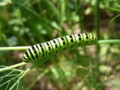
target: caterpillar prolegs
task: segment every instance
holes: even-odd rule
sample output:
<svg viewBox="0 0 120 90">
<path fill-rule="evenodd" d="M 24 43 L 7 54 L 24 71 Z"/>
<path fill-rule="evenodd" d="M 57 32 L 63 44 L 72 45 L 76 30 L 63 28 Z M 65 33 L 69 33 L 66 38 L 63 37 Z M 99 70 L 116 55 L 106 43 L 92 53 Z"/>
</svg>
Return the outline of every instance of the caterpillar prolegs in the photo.
<svg viewBox="0 0 120 90">
<path fill-rule="evenodd" d="M 93 45 L 97 43 L 97 39 L 95 35 L 91 33 L 85 33 L 81 34 L 76 34 L 64 36 L 63 37 L 54 39 L 47 42 L 42 43 L 38 44 L 36 44 L 30 47 L 26 52 L 23 57 L 24 57 L 24 62 L 32 62 L 44 59 L 54 55 L 55 54 L 65 49 L 70 48 L 81 46 Z"/>
</svg>

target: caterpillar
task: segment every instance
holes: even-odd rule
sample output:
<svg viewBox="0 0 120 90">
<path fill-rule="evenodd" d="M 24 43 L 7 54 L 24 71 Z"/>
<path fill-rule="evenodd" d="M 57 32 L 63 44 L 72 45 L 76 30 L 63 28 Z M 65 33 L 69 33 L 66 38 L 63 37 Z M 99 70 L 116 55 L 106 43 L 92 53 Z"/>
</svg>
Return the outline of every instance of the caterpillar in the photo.
<svg viewBox="0 0 120 90">
<path fill-rule="evenodd" d="M 85 33 L 81 34 L 76 34 L 64 36 L 63 37 L 54 39 L 43 43 L 37 44 L 34 45 L 29 48 L 23 56 L 24 60 L 24 62 L 33 62 L 48 58 L 49 57 L 54 55 L 59 52 L 64 50 L 64 49 L 76 47 L 80 46 L 84 46 L 97 44 L 97 39 L 95 35 L 91 33 Z"/>
</svg>

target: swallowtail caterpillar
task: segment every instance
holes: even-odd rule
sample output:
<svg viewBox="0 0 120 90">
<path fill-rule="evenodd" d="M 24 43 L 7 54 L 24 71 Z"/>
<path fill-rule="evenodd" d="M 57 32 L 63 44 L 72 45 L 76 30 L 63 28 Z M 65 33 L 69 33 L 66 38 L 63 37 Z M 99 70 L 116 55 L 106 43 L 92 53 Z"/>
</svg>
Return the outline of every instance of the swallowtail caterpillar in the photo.
<svg viewBox="0 0 120 90">
<path fill-rule="evenodd" d="M 97 44 L 97 40 L 98 41 L 95 35 L 91 33 L 84 33 L 82 34 L 76 34 L 64 36 L 63 37 L 54 39 L 47 42 L 42 43 L 38 44 L 36 44 L 30 47 L 26 52 L 23 57 L 24 57 L 24 62 L 34 62 L 40 60 L 42 60 L 54 55 L 59 52 L 64 50 L 64 49 L 76 47 L 80 46 L 84 46 Z"/>
</svg>

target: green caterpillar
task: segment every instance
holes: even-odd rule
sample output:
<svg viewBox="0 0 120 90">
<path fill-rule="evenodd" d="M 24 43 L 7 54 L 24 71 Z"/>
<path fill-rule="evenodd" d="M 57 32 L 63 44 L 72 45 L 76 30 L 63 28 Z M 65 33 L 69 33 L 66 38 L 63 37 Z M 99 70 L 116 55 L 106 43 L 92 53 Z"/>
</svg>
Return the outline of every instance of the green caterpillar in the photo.
<svg viewBox="0 0 120 90">
<path fill-rule="evenodd" d="M 76 47 L 79 46 L 84 46 L 97 44 L 97 39 L 95 35 L 91 33 L 84 33 L 82 34 L 78 34 L 68 35 L 61 38 L 57 38 L 49 41 L 47 42 L 42 43 L 31 46 L 26 52 L 23 57 L 24 57 L 24 62 L 32 62 L 48 58 L 48 57 L 52 56 L 57 53 L 65 49 L 70 48 Z"/>
</svg>

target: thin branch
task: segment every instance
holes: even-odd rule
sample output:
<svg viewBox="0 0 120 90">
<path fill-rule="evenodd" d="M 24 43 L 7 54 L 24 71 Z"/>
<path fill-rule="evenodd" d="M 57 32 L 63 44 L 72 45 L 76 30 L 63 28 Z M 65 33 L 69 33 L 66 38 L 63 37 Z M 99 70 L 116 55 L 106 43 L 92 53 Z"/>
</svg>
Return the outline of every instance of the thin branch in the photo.
<svg viewBox="0 0 120 90">
<path fill-rule="evenodd" d="M 25 50 L 31 47 L 32 46 L 17 46 L 19 47 L 15 46 L 17 47 L 0 47 L 0 51 L 15 50 Z M 120 44 L 120 39 L 112 39 L 114 40 L 110 39 L 112 40 L 100 40 L 99 39 L 98 44 L 112 44 L 110 43 L 115 44 Z"/>
<path fill-rule="evenodd" d="M 116 39 L 112 40 L 100 40 L 99 39 L 98 44 L 120 44 L 120 39 Z"/>
<path fill-rule="evenodd" d="M 3 68 L 0 69 L 0 72 L 7 70 L 8 70 L 21 66 L 26 64 L 27 63 L 23 62 L 21 63 L 20 63 L 13 65 Z"/>
<path fill-rule="evenodd" d="M 20 78 L 15 82 L 9 90 L 12 90 L 17 83 L 18 82 L 21 80 L 30 69 L 29 67 L 25 72 L 21 74 Z"/>
<path fill-rule="evenodd" d="M 4 51 L 3 50 L 5 51 L 10 50 L 25 50 L 31 47 L 29 46 L 16 46 L 14 47 L 0 47 L 0 51 Z"/>
</svg>

